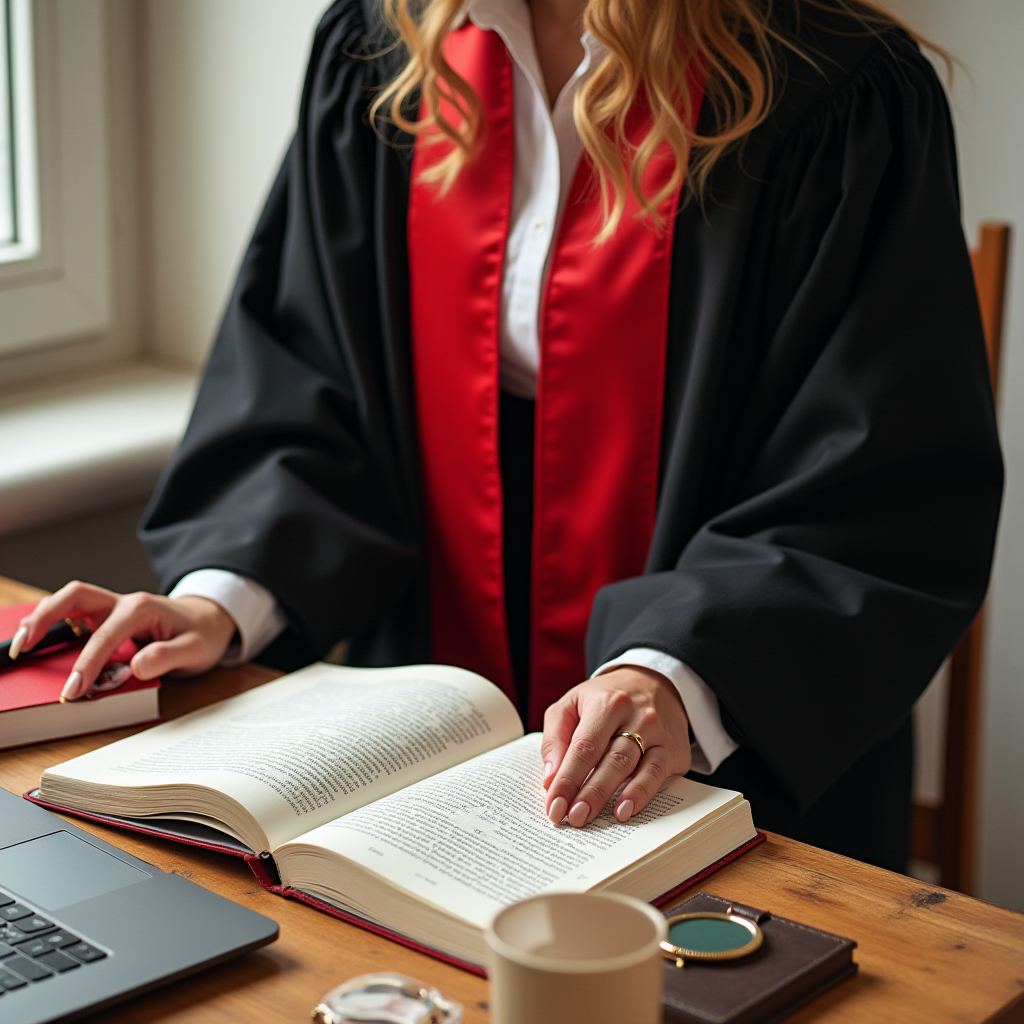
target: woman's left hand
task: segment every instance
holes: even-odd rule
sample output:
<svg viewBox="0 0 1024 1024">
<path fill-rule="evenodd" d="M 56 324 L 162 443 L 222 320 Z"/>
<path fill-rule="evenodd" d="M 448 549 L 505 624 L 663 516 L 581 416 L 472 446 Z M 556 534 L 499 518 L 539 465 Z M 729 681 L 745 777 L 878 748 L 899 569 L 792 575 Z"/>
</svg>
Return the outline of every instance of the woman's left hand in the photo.
<svg viewBox="0 0 1024 1024">
<path fill-rule="evenodd" d="M 619 821 L 626 821 L 649 802 L 667 777 L 686 774 L 691 762 L 688 720 L 681 700 L 673 684 L 657 671 L 624 666 L 577 685 L 546 710 L 541 751 L 545 766 L 546 814 L 557 825 L 567 814 L 570 825 L 580 828 L 598 815 L 624 780 L 629 779 L 613 810 Z M 643 740 L 644 754 L 634 739 L 620 735 L 625 732 L 635 732 Z"/>
</svg>

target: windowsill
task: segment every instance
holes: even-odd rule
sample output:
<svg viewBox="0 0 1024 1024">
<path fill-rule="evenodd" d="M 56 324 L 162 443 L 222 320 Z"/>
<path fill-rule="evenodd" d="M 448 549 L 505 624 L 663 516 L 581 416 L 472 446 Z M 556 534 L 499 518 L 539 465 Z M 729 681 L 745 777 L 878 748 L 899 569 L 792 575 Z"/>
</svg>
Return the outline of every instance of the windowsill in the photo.
<svg viewBox="0 0 1024 1024">
<path fill-rule="evenodd" d="M 142 362 L 113 370 L 96 371 L 62 383 L 30 387 L 0 397 L 0 535 L 13 534 L 148 496 L 186 427 L 196 389 L 196 374 L 155 364 Z"/>
</svg>

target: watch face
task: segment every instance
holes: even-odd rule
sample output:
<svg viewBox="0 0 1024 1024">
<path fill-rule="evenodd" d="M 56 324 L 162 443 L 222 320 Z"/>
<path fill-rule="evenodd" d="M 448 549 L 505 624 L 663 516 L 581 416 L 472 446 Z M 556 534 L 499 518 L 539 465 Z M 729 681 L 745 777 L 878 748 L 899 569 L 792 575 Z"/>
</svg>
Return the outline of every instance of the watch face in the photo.
<svg viewBox="0 0 1024 1024">
<path fill-rule="evenodd" d="M 392 974 L 376 974 L 357 977 L 329 992 L 313 1012 L 313 1019 L 319 1024 L 429 1024 L 458 1024 L 462 1019 L 462 1005 L 446 999 L 434 988 L 402 975 Z"/>
</svg>

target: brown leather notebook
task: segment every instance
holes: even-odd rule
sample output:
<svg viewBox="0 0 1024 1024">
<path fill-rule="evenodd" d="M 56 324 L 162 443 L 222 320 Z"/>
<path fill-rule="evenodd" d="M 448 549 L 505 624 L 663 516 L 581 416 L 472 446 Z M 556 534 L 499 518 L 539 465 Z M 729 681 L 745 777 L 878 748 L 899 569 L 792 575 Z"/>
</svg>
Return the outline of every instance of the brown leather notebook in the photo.
<svg viewBox="0 0 1024 1024">
<path fill-rule="evenodd" d="M 731 907 L 733 912 L 757 922 L 763 933 L 763 945 L 748 957 L 714 963 L 688 961 L 683 969 L 665 961 L 665 1021 L 710 1024 L 768 1024 L 778 1021 L 856 972 L 858 966 L 851 957 L 857 942 L 706 893 L 700 892 L 664 911 L 666 917 L 695 912 L 725 912 Z"/>
</svg>

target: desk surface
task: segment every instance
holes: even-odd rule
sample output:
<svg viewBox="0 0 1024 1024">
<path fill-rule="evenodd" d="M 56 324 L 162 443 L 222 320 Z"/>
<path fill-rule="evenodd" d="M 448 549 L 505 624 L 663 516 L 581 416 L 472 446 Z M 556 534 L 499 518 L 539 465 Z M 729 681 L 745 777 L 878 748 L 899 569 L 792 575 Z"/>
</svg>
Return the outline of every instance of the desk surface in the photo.
<svg viewBox="0 0 1024 1024">
<path fill-rule="evenodd" d="M 1024 1022 L 1024 916 L 771 834 L 765 842 L 705 882 L 703 889 L 856 939 L 860 972 L 789 1019 L 794 1024 L 888 1022 Z M 174 871 L 278 921 L 282 932 L 274 945 L 102 1013 L 103 1022 L 215 1024 L 307 1020 L 310 1009 L 329 988 L 354 975 L 382 969 L 397 970 L 431 982 L 466 1005 L 466 1024 L 488 1022 L 486 981 L 263 890 L 240 860 L 85 822 L 75 823 L 165 870 Z M 130 729 L 0 752 L 0 785 L 19 793 L 36 786 L 42 769 L 129 734 Z M 166 684 L 161 697 L 164 716 L 171 718 L 262 683 L 277 674 L 253 665 Z M 35 600 L 41 592 L 0 578 L 0 605 Z"/>
</svg>

